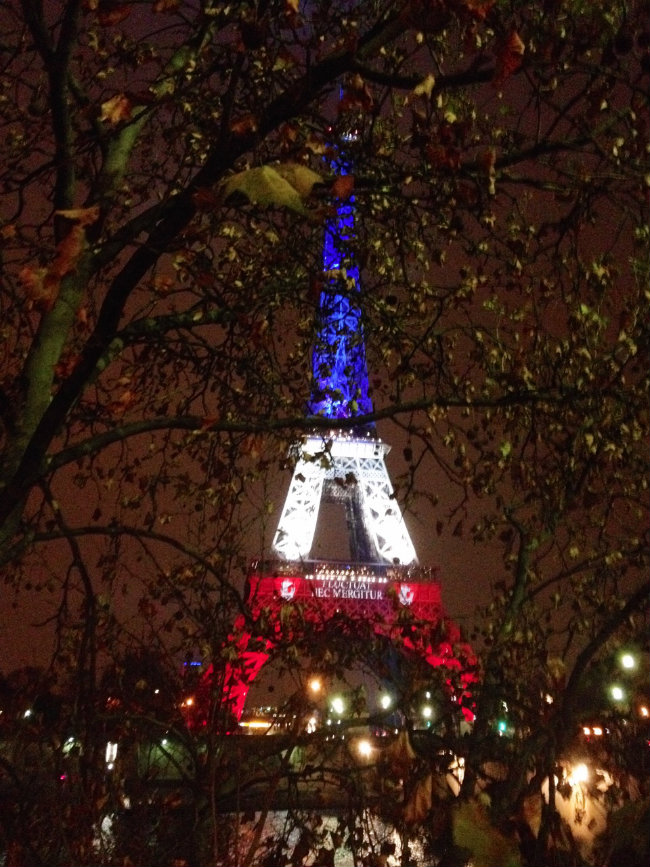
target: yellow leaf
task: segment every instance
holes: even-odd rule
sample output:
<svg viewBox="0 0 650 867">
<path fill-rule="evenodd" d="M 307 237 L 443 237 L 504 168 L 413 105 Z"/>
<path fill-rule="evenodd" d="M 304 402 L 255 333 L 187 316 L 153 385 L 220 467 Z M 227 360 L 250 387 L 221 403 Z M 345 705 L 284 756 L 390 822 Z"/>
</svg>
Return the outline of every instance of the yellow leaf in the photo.
<svg viewBox="0 0 650 867">
<path fill-rule="evenodd" d="M 131 119 L 131 111 L 132 107 L 131 102 L 125 94 L 118 94 L 101 104 L 100 121 L 115 124 Z"/>
<path fill-rule="evenodd" d="M 243 171 L 232 176 L 224 183 L 223 188 L 226 199 L 234 194 L 243 195 L 252 203 L 264 206 L 284 207 L 302 214 L 307 212 L 304 201 L 310 194 L 315 184 L 323 182 L 319 174 L 300 164 L 288 163 L 272 167 L 267 165 Z"/>
<path fill-rule="evenodd" d="M 274 167 L 278 174 L 288 182 L 299 194 L 303 198 L 307 198 L 312 192 L 314 185 L 322 183 L 321 176 L 307 167 L 301 164 L 291 163 L 283 163 Z"/>
<path fill-rule="evenodd" d="M 413 90 L 414 95 L 430 97 L 435 84 L 435 77 L 429 73 Z"/>
<path fill-rule="evenodd" d="M 94 223 L 98 218 L 100 213 L 98 205 L 86 208 L 61 209 L 54 212 L 59 216 L 72 220 L 77 221 L 79 225 L 85 227 Z"/>
</svg>

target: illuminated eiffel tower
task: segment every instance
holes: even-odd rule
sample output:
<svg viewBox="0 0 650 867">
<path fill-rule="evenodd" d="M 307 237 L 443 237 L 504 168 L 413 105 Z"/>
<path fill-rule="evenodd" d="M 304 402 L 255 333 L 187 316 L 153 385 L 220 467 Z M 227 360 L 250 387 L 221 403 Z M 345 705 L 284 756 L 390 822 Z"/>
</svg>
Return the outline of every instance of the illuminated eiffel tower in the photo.
<svg viewBox="0 0 650 867">
<path fill-rule="evenodd" d="M 324 245 L 324 287 L 320 296 L 316 339 L 313 352 L 313 379 L 308 411 L 311 417 L 330 420 L 331 426 L 303 437 L 295 447 L 295 468 L 273 543 L 276 559 L 253 562 L 247 580 L 246 600 L 252 621 L 266 623 L 265 637 L 255 635 L 245 617 L 239 616 L 231 637 L 238 655 L 227 668 L 223 697 L 235 719 L 240 719 L 249 687 L 273 651 L 274 642 L 284 634 L 284 606 L 300 604 L 304 622 L 319 627 L 340 613 L 354 620 L 373 622 L 375 631 L 389 635 L 432 665 L 461 670 L 454 647 L 461 637 L 457 626 L 444 615 L 440 586 L 431 568 L 418 566 L 415 550 L 396 500 L 384 460 L 389 448 L 378 436 L 374 424 L 364 420 L 372 413 L 360 301 L 360 279 L 354 255 L 354 199 L 340 204 L 335 217 L 326 227 Z M 346 512 L 350 557 L 345 560 L 314 558 L 312 553 L 322 501 L 342 504 Z M 341 175 L 350 172 L 344 148 L 354 143 L 353 137 L 343 137 L 334 167 Z M 407 608 L 415 623 L 426 624 L 429 632 L 406 628 L 399 612 Z"/>
<path fill-rule="evenodd" d="M 408 565 L 416 562 L 416 554 L 393 492 L 385 462 L 389 448 L 377 435 L 374 424 L 361 424 L 342 430 L 336 422 L 366 416 L 372 412 L 359 298 L 360 290 L 359 273 L 352 250 L 354 239 L 354 202 L 353 198 L 338 207 L 336 218 L 326 227 L 324 247 L 324 288 L 320 295 L 318 333 L 313 353 L 313 383 L 309 414 L 330 419 L 333 427 L 326 432 L 306 436 L 298 446 L 294 472 L 273 544 L 274 549 L 282 560 L 293 561 L 310 559 L 321 503 L 325 501 L 343 502 L 346 511 L 351 561 Z M 334 165 L 344 175 L 348 168 L 344 158 Z"/>
</svg>

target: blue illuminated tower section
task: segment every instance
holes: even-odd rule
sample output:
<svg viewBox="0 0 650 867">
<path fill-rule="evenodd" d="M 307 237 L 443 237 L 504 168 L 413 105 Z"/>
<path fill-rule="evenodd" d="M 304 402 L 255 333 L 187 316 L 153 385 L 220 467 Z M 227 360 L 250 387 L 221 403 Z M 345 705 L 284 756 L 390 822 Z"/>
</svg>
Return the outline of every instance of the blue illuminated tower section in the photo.
<svg viewBox="0 0 650 867">
<path fill-rule="evenodd" d="M 327 417 L 333 420 L 371 414 L 372 406 L 368 391 L 368 375 L 359 300 L 360 291 L 359 270 L 354 258 L 354 200 L 351 196 L 348 201 L 340 204 L 335 217 L 326 227 L 324 241 L 323 262 L 325 287 L 321 293 L 318 316 L 318 335 L 313 354 L 313 387 L 309 408 L 310 414 Z M 349 164 L 342 154 L 332 167 L 344 176 L 349 173 Z"/>
<path fill-rule="evenodd" d="M 354 254 L 355 201 L 351 198 L 338 204 L 336 215 L 325 228 L 323 264 L 323 289 L 320 296 L 312 366 L 312 386 L 308 409 L 309 416 L 331 419 L 331 428 L 308 435 L 297 445 L 295 469 L 273 544 L 274 549 L 281 559 L 292 562 L 310 560 L 321 501 L 337 501 L 345 507 L 352 562 L 382 565 L 408 565 L 416 562 L 415 551 L 396 501 L 385 464 L 385 456 L 390 449 L 378 437 L 373 423 L 340 426 L 342 421 L 368 416 L 373 409 L 369 391 L 361 308 L 359 270 Z M 349 173 L 350 165 L 345 149 L 354 145 L 354 135 L 343 136 L 333 169 L 343 176 Z"/>
</svg>

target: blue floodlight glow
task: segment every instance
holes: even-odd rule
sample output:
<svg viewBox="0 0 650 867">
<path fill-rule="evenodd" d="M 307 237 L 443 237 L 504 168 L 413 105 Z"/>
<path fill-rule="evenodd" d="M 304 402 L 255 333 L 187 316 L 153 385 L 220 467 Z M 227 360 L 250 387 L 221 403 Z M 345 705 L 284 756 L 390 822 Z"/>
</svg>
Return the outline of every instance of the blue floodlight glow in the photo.
<svg viewBox="0 0 650 867">
<path fill-rule="evenodd" d="M 312 356 L 313 385 L 308 410 L 310 414 L 336 419 L 351 418 L 372 412 L 359 297 L 360 288 L 359 273 L 352 250 L 354 238 L 354 196 L 339 205 L 334 219 L 326 226 L 324 242 L 323 259 L 325 287 L 319 296 L 318 333 Z M 350 168 L 343 158 L 332 163 L 334 169 L 344 176 Z"/>
</svg>

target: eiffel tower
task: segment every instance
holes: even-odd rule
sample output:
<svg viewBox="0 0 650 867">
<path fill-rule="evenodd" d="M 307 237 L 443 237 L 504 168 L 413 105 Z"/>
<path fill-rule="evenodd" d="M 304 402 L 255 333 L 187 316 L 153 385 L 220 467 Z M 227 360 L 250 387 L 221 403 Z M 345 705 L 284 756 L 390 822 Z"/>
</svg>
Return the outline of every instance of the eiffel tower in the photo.
<svg viewBox="0 0 650 867">
<path fill-rule="evenodd" d="M 393 492 L 385 462 L 389 447 L 378 437 L 374 424 L 360 424 L 342 430 L 336 422 L 368 416 L 373 409 L 370 397 L 361 312 L 359 305 L 360 289 L 359 272 L 354 257 L 354 202 L 353 198 L 339 206 L 335 219 L 328 224 L 325 233 L 323 264 L 325 286 L 320 296 L 317 338 L 313 353 L 313 387 L 308 409 L 310 415 L 332 420 L 332 427 L 328 432 L 306 436 L 298 446 L 294 472 L 272 547 L 280 558 L 287 561 L 309 561 L 322 502 L 342 502 L 345 508 L 352 561 L 408 565 L 416 562 L 416 553 Z M 335 165 L 342 175 L 347 173 L 348 163 L 340 158 Z"/>
<path fill-rule="evenodd" d="M 237 650 L 237 659 L 228 665 L 223 698 L 235 719 L 240 719 L 250 685 L 273 652 L 273 643 L 283 632 L 283 606 L 301 604 L 304 621 L 322 624 L 338 613 L 379 624 L 375 630 L 398 638 L 410 651 L 416 650 L 429 664 L 464 671 L 453 647 L 460 639 L 460 630 L 443 612 L 440 586 L 432 569 L 418 564 L 415 550 L 396 500 L 384 459 L 390 448 L 379 438 L 374 423 L 366 421 L 374 409 L 370 397 L 360 299 L 360 278 L 354 254 L 354 198 L 340 204 L 334 217 L 326 227 L 323 254 L 324 287 L 320 296 L 312 365 L 312 386 L 307 416 L 331 421 L 331 426 L 308 434 L 294 448 L 295 467 L 272 546 L 277 558 L 253 562 L 247 580 L 246 602 L 254 622 L 264 613 L 266 637 L 254 636 L 242 615 L 230 636 Z M 315 558 L 312 554 L 322 502 L 342 504 L 346 515 L 350 557 L 344 560 Z M 398 612 L 406 607 L 416 621 L 428 624 L 432 637 L 416 648 L 412 637 L 406 634 Z M 344 148 L 354 144 L 354 136 L 343 136 L 333 169 L 344 175 L 351 169 Z"/>
</svg>

